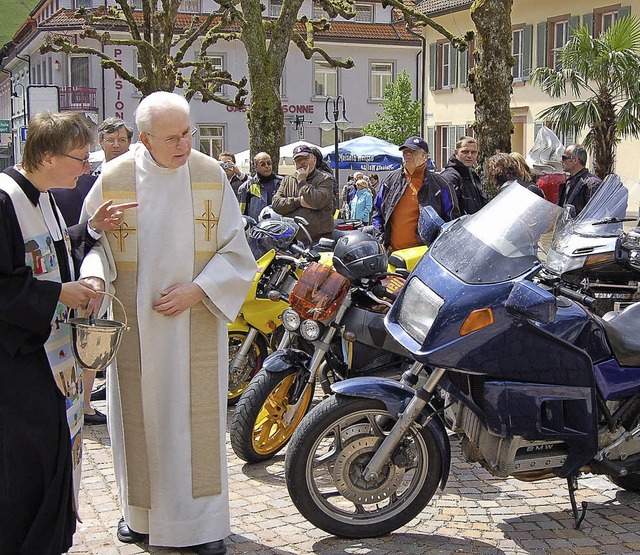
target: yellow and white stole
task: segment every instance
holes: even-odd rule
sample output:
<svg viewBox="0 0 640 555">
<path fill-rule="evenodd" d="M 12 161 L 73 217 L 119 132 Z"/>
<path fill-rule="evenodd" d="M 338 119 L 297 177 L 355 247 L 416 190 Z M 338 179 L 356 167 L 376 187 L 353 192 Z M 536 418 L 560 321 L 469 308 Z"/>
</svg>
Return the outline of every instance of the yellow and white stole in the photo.
<svg viewBox="0 0 640 555">
<path fill-rule="evenodd" d="M 73 268 L 71 264 L 71 246 L 68 233 L 62 215 L 58 212 L 56 221 L 50 201 L 49 194 L 41 194 L 39 205 L 35 207 L 17 183 L 6 174 L 0 174 L 0 189 L 6 192 L 11 198 L 18 220 L 25 244 L 25 264 L 31 267 L 35 278 L 41 280 L 61 282 L 61 277 L 58 260 L 53 241 L 62 238 L 66 246 L 70 272 L 73 277 Z M 70 342 L 70 327 L 65 323 L 69 314 L 69 308 L 58 301 L 51 323 L 51 332 L 44 346 L 55 382 L 65 398 L 67 418 L 71 439 L 75 503 L 77 508 L 81 468 L 83 409 L 83 389 L 81 368 L 75 365 Z"/>
<path fill-rule="evenodd" d="M 117 368 L 121 400 L 128 488 L 128 504 L 151 509 L 149 462 L 144 424 L 139 336 L 136 297 L 138 270 L 137 210 L 126 211 L 125 220 L 117 231 L 105 234 L 118 272 L 114 284 L 117 296 L 125 306 L 131 331 L 124 334 L 117 358 Z M 194 498 L 221 494 L 219 405 L 217 335 L 217 319 L 202 303 L 198 303 L 190 312 L 191 432 L 192 494 Z M 217 226 L 222 204 L 223 184 L 219 167 L 213 159 L 192 149 L 188 162 L 194 211 L 195 256 L 193 278 L 197 276 L 217 251 Z M 119 156 L 115 163 L 105 165 L 102 174 L 102 199 L 113 199 L 114 203 L 136 202 L 136 176 L 135 151 Z"/>
</svg>

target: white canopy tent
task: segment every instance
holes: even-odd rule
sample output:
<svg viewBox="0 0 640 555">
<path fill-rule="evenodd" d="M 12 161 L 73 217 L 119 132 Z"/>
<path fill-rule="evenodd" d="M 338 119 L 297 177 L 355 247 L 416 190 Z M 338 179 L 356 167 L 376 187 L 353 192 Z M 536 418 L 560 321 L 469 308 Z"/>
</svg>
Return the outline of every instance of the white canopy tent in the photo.
<svg viewBox="0 0 640 555">
<path fill-rule="evenodd" d="M 297 141 L 280 147 L 280 157 L 278 171 L 281 174 L 285 175 L 292 174 L 295 170 L 295 165 L 293 159 L 293 151 L 295 147 L 303 144 L 318 148 L 318 146 L 306 141 Z M 244 172 L 249 172 L 251 163 L 250 156 L 250 152 L 248 149 L 236 154 L 235 154 L 237 166 Z"/>
</svg>

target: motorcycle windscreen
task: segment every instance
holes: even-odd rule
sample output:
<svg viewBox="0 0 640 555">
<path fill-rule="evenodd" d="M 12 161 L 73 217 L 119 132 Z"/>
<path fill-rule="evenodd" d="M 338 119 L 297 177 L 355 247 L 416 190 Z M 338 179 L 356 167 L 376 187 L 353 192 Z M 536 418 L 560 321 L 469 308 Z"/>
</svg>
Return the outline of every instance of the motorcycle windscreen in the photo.
<svg viewBox="0 0 640 555">
<path fill-rule="evenodd" d="M 538 196 L 514 181 L 507 186 L 489 203 L 477 213 L 457 221 L 435 242 L 430 251 L 433 258 L 464 282 L 472 284 L 481 284 L 505 282 L 525 273 L 538 263 L 538 245 L 542 236 L 553 231 L 556 223 L 562 214 L 562 209 Z"/>
<path fill-rule="evenodd" d="M 589 259 L 595 262 L 614 261 L 615 240 L 622 232 L 628 207 L 629 191 L 616 174 L 607 176 L 596 192 L 590 199 L 580 214 L 572 218 L 566 210 L 556 228 L 544 266 L 550 271 L 558 275 L 584 267 Z"/>
</svg>

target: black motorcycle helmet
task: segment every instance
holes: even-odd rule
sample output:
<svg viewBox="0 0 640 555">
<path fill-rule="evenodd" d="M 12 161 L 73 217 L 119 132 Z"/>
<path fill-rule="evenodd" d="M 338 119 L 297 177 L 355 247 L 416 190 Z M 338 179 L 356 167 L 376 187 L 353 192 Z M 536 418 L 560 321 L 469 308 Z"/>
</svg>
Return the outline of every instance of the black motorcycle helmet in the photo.
<svg viewBox="0 0 640 555">
<path fill-rule="evenodd" d="M 333 265 L 337 272 L 351 281 L 363 278 L 372 277 L 387 271 L 388 263 L 387 253 L 381 243 L 372 237 L 359 231 L 355 231 L 343 235 L 337 242 L 334 250 Z"/>
<path fill-rule="evenodd" d="M 273 220 L 263 220 L 252 228 L 249 232 L 247 240 L 256 260 L 272 249 L 283 250 L 288 248 L 294 241 L 299 228 L 293 221 Z"/>
</svg>

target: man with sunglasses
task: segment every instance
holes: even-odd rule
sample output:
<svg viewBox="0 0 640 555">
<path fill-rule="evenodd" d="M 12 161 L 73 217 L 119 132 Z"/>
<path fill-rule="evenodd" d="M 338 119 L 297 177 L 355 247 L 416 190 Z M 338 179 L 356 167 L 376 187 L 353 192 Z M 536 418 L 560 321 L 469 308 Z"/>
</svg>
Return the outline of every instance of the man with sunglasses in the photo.
<svg viewBox="0 0 640 555">
<path fill-rule="evenodd" d="M 570 205 L 574 206 L 576 215 L 581 212 L 589 200 L 599 188 L 602 181 L 599 177 L 589 172 L 586 167 L 587 159 L 587 151 L 581 144 L 575 144 L 566 148 L 562 157 L 562 166 L 564 171 L 570 173 L 566 183 L 560 186 L 558 204 L 561 206 Z"/>
<path fill-rule="evenodd" d="M 273 165 L 269 154 L 265 152 L 260 152 L 254 158 L 254 162 L 256 174 L 238 188 L 238 199 L 242 214 L 249 216 L 257 221 L 262 210 L 266 207 L 271 205 L 274 194 L 278 189 L 282 180 L 281 176 L 273 172 Z"/>
</svg>

